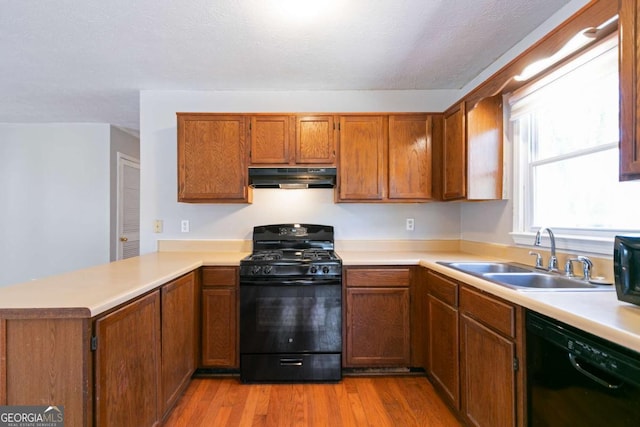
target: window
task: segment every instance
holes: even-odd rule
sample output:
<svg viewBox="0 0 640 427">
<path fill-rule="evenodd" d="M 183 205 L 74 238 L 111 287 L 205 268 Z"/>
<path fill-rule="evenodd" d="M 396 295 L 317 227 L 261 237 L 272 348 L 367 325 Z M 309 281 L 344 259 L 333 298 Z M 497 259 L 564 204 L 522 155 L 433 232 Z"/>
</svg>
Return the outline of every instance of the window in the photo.
<svg viewBox="0 0 640 427">
<path fill-rule="evenodd" d="M 533 244 L 531 234 L 541 227 L 553 227 L 562 247 L 611 254 L 613 235 L 633 231 L 640 231 L 640 182 L 618 182 L 619 154 L 618 145 L 619 135 L 618 58 L 617 39 L 614 35 L 545 77 L 520 89 L 509 97 L 510 117 L 514 155 L 514 239 L 518 243 Z"/>
</svg>

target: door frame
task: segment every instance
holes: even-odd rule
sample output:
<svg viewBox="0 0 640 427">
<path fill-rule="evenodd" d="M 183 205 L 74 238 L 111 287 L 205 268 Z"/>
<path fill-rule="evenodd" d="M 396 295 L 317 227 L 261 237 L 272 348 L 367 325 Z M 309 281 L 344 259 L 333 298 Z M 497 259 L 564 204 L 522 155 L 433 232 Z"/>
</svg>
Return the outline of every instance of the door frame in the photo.
<svg viewBox="0 0 640 427">
<path fill-rule="evenodd" d="M 135 168 L 140 169 L 140 160 L 136 158 L 118 151 L 116 154 L 117 163 L 116 168 L 117 172 L 116 187 L 116 231 L 115 235 L 116 255 L 116 260 L 122 260 L 123 250 L 122 245 L 120 241 L 122 221 L 124 212 L 123 211 L 123 204 L 122 200 L 123 194 L 122 188 L 123 182 L 123 166 L 129 166 Z"/>
</svg>

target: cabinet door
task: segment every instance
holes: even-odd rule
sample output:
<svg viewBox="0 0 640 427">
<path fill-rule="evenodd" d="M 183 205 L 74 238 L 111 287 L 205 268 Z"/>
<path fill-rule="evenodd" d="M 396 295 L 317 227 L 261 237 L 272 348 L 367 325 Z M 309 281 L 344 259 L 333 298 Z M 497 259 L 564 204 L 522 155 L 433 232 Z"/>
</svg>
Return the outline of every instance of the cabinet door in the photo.
<svg viewBox="0 0 640 427">
<path fill-rule="evenodd" d="M 365 366 L 370 367 L 385 366 L 410 367 L 410 333 L 409 288 L 347 288 L 346 364 L 348 367 Z"/>
<path fill-rule="evenodd" d="M 462 411 L 464 417 L 468 420 L 470 425 L 491 427 L 496 426 L 514 426 L 516 421 L 515 372 L 513 367 L 515 355 L 515 344 L 511 341 L 490 330 L 466 315 L 461 314 L 461 343 Z"/>
<path fill-rule="evenodd" d="M 195 273 L 191 273 L 165 285 L 161 289 L 161 316 L 162 342 L 161 346 L 162 400 L 163 405 L 161 409 L 163 414 L 171 408 L 189 382 L 195 369 L 196 349 L 196 315 L 197 311 L 195 305 Z"/>
<path fill-rule="evenodd" d="M 208 367 L 239 368 L 237 326 L 238 322 L 237 315 L 237 292 L 235 288 L 224 288 L 205 288 L 202 292 L 202 365 Z"/>
<path fill-rule="evenodd" d="M 471 200 L 489 200 L 502 198 L 503 170 L 503 127 L 502 94 L 480 100 L 467 114 L 467 192 L 466 199 Z"/>
<path fill-rule="evenodd" d="M 159 292 L 155 291 L 111 313 L 97 319 L 95 325 L 97 344 L 95 355 L 95 417 L 97 426 L 147 426 L 156 425 L 159 420 L 158 406 L 159 402 L 160 352 L 160 301 Z"/>
<path fill-rule="evenodd" d="M 376 200 L 382 200 L 386 195 L 385 184 L 386 168 L 384 163 L 386 156 L 386 119 L 382 116 L 342 116 L 340 120 L 340 125 L 339 195 L 339 201 Z"/>
<path fill-rule="evenodd" d="M 401 115 L 389 117 L 389 160 L 388 164 L 389 172 L 388 182 L 389 190 L 389 199 L 412 200 L 426 200 L 431 197 L 432 171 L 432 163 L 431 118 L 427 115 L 422 114 L 418 115 Z"/>
<path fill-rule="evenodd" d="M 640 101 L 638 98 L 640 85 L 640 42 L 639 38 L 640 24 L 640 3 L 635 0 L 620 0 L 619 11 L 620 92 L 620 177 L 621 181 L 640 179 L 640 109 L 637 105 Z"/>
<path fill-rule="evenodd" d="M 336 142 L 334 117 L 330 115 L 318 115 L 316 116 L 298 116 L 296 119 L 296 134 L 295 161 L 299 164 L 324 164 L 331 165 L 335 164 L 336 156 Z"/>
<path fill-rule="evenodd" d="M 458 316 L 458 310 L 430 294 L 428 300 L 428 366 L 428 372 L 434 381 L 445 394 L 452 405 L 456 408 L 460 408 L 459 387 L 459 365 Z"/>
<path fill-rule="evenodd" d="M 246 131 L 245 117 L 240 115 L 234 116 L 199 114 L 178 114 L 178 200 L 186 202 L 249 202 L 248 183 L 247 154 L 245 144 Z"/>
<path fill-rule="evenodd" d="M 262 116 L 252 116 L 250 125 L 251 145 L 250 158 L 252 164 L 287 164 L 291 161 L 289 147 L 292 128 L 290 125 L 291 116 L 278 116 L 264 115 Z"/>
<path fill-rule="evenodd" d="M 423 267 L 416 268 L 417 278 L 414 282 L 414 285 L 410 288 L 411 292 L 410 298 L 411 310 L 411 366 L 427 369 L 428 331 L 428 304 L 427 269 Z"/>
<path fill-rule="evenodd" d="M 455 108 L 446 112 L 444 118 L 443 151 L 442 149 L 443 161 L 442 167 L 443 173 L 442 179 L 443 191 L 443 200 L 449 200 L 463 198 L 466 196 L 466 140 L 465 117 L 465 107 L 463 102 Z"/>
</svg>

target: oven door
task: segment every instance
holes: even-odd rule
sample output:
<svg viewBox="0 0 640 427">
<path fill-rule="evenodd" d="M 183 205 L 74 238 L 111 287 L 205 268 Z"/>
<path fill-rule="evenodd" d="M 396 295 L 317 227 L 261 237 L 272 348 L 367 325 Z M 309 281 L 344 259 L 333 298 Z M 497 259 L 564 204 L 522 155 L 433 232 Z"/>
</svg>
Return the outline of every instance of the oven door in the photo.
<svg viewBox="0 0 640 427">
<path fill-rule="evenodd" d="M 240 350 L 241 354 L 272 353 L 339 353 L 342 349 L 342 288 L 340 279 L 326 279 L 320 278 L 269 280 L 251 279 L 247 280 L 241 279 L 240 286 Z"/>
</svg>

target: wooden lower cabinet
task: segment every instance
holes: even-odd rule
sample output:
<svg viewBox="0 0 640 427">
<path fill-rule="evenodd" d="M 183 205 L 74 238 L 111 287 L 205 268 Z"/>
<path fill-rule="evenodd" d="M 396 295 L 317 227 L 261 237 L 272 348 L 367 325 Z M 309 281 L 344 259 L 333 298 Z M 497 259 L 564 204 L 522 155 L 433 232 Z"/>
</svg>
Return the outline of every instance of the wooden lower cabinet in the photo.
<svg viewBox="0 0 640 427">
<path fill-rule="evenodd" d="M 24 313 L 13 310 L 0 310 L 0 405 L 55 405 L 64 406 L 65 425 L 72 426 L 93 425 L 92 377 L 90 341 L 91 337 L 91 321 L 80 309 L 63 309 L 61 310 L 25 310 Z"/>
<path fill-rule="evenodd" d="M 457 302 L 458 284 L 436 273 L 429 271 L 426 278 L 428 291 L 427 301 L 428 321 L 428 332 L 427 371 L 435 386 L 442 392 L 443 396 L 452 407 L 460 409 L 459 339 L 458 330 L 458 313 Z"/>
<path fill-rule="evenodd" d="M 492 427 L 513 426 L 523 426 L 525 422 L 524 370 L 518 367 L 524 364 L 524 341 L 523 308 L 427 269 L 423 274 L 423 280 L 427 290 L 426 303 L 427 324 L 425 333 L 427 358 L 426 370 L 430 379 L 445 401 L 458 412 L 459 416 L 467 425 Z"/>
<path fill-rule="evenodd" d="M 160 291 L 156 291 L 96 320 L 95 331 L 97 341 L 97 348 L 95 354 L 95 426 L 150 426 L 159 424 L 160 344 Z"/>
<path fill-rule="evenodd" d="M 196 276 L 193 272 L 165 285 L 161 289 L 161 324 L 162 332 L 161 355 L 161 414 L 165 415 L 168 413 L 189 383 L 196 366 L 197 337 L 196 332 Z"/>
<path fill-rule="evenodd" d="M 478 426 L 509 426 L 524 425 L 524 371 L 518 368 L 523 357 L 523 308 L 486 293 L 464 286 L 460 289 L 460 315 L 461 321 L 460 340 L 461 355 L 460 359 L 461 373 L 462 415 L 468 424 Z"/>
<path fill-rule="evenodd" d="M 195 369 L 197 343 L 196 336 L 196 305 L 197 273 L 191 272 L 154 290 L 95 317 L 90 317 L 90 311 L 82 308 L 30 310 L 0 310 L 0 405 L 55 405 L 64 407 L 65 426 L 147 426 L 158 425 L 187 385 Z"/>
<path fill-rule="evenodd" d="M 464 416 L 471 425 L 484 426 L 515 426 L 515 373 L 513 367 L 513 361 L 515 357 L 515 344 L 466 315 L 461 315 L 460 330 L 462 378 L 462 408 Z"/>
<path fill-rule="evenodd" d="M 202 271 L 202 286 L 201 307 L 202 315 L 201 359 L 200 366 L 208 368 L 216 368 L 235 369 L 239 368 L 238 305 L 238 267 L 204 267 Z"/>
<path fill-rule="evenodd" d="M 410 310 L 410 291 L 411 269 L 406 267 L 357 268 L 351 267 L 346 269 L 346 296 L 345 367 L 409 367 L 411 362 Z"/>
</svg>

